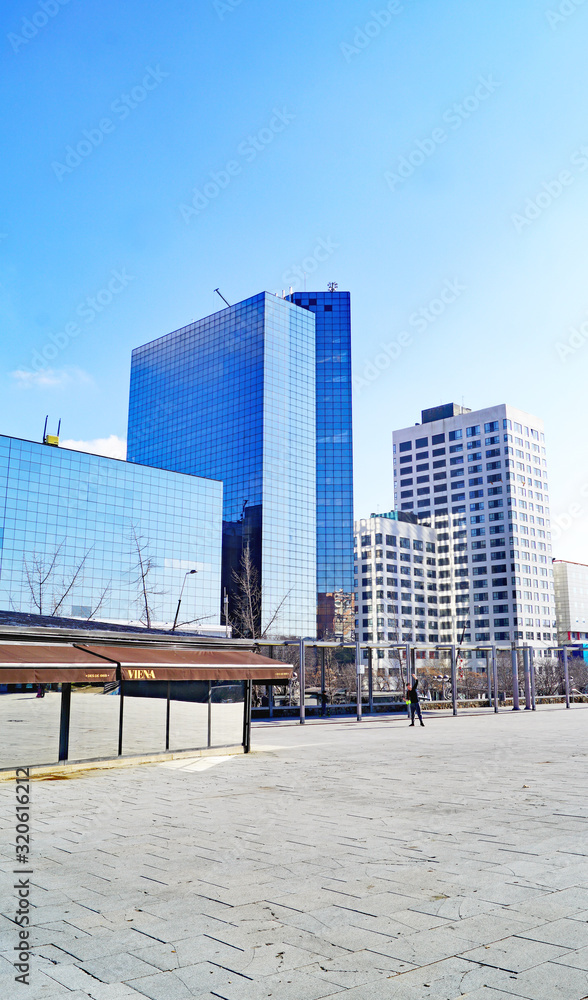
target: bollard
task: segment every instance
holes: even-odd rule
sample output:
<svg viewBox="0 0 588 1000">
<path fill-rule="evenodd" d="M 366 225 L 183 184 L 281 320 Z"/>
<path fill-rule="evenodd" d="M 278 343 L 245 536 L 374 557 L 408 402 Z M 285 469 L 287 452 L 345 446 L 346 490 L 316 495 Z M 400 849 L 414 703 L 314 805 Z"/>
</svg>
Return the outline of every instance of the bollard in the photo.
<svg viewBox="0 0 588 1000">
<path fill-rule="evenodd" d="M 494 711 L 496 715 L 498 712 L 498 685 L 497 662 L 496 646 L 493 646 L 491 652 L 492 675 L 492 679 L 494 690 Z"/>
<path fill-rule="evenodd" d="M 356 697 L 357 701 L 356 714 L 357 723 L 362 721 L 362 702 L 361 698 L 362 692 L 362 673 L 361 650 L 361 646 L 359 641 L 356 641 Z"/>
<path fill-rule="evenodd" d="M 512 662 L 512 672 L 513 694 L 513 710 L 520 710 L 519 697 L 518 665 L 518 653 L 516 648 L 513 648 L 511 652 Z"/>
<path fill-rule="evenodd" d="M 299 719 L 301 725 L 305 724 L 305 640 L 301 639 L 299 642 L 299 687 L 300 691 L 299 702 Z"/>
<path fill-rule="evenodd" d="M 453 716 L 457 716 L 457 682 L 456 659 L 456 649 L 455 645 L 451 645 L 451 681 L 452 703 L 452 712 Z"/>
<path fill-rule="evenodd" d="M 531 710 L 531 691 L 530 680 L 529 657 L 529 648 L 524 646 L 523 651 L 524 686 L 525 692 L 525 710 Z"/>
<path fill-rule="evenodd" d="M 565 685 L 565 689 L 566 709 L 570 709 L 570 688 L 569 677 L 568 654 L 567 647 L 563 646 L 563 651 L 564 677 Z"/>
</svg>

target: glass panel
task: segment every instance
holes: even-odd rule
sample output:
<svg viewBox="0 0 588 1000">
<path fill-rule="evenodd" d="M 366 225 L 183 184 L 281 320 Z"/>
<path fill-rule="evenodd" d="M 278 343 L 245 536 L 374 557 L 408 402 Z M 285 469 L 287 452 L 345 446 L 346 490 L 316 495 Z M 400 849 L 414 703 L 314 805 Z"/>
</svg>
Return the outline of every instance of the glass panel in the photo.
<svg viewBox="0 0 588 1000">
<path fill-rule="evenodd" d="M 61 694 L 56 690 L 46 690 L 43 698 L 36 698 L 37 685 L 26 685 L 20 690 L 14 690 L 17 685 L 7 685 L 8 690 L 0 694 L 0 768 L 54 763 L 58 761 L 60 708 L 61 708 Z"/>
<path fill-rule="evenodd" d="M 181 681 L 170 683 L 170 750 L 177 750 L 203 748 L 207 746 L 208 738 L 208 682 Z"/>
<path fill-rule="evenodd" d="M 72 687 L 68 759 L 73 761 L 117 756 L 118 751 L 118 738 L 120 703 L 117 687 L 112 694 L 104 694 L 104 685 L 90 685 L 82 687 Z"/>
<path fill-rule="evenodd" d="M 125 682 L 124 691 L 123 755 L 160 752 L 165 750 L 165 745 L 167 682 Z"/>
<path fill-rule="evenodd" d="M 211 696 L 211 713 L 212 721 L 211 746 L 241 745 L 243 740 L 244 683 L 223 682 L 212 685 Z"/>
</svg>

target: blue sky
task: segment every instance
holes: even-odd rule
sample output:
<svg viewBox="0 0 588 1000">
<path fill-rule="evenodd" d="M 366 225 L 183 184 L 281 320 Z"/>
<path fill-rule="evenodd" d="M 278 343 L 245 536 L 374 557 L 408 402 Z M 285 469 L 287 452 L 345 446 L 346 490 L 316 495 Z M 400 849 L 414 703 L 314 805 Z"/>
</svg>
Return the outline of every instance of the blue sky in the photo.
<svg viewBox="0 0 588 1000">
<path fill-rule="evenodd" d="M 347 0 L 331 5 L 302 0 L 285 6 L 262 0 L 173 0 L 157 4 L 42 0 L 9 0 L 3 6 L 1 109 L 4 151 L 1 163 L 0 302 L 2 329 L 1 433 L 40 439 L 45 413 L 62 418 L 62 438 L 83 441 L 108 440 L 110 448 L 125 436 L 130 349 L 219 308 L 215 286 L 233 303 L 264 289 L 279 290 L 295 281 L 295 269 L 308 270 L 308 287 L 324 288 L 331 279 L 352 292 L 355 394 L 356 514 L 391 508 L 392 502 L 391 430 L 419 421 L 421 408 L 452 400 L 476 408 L 507 401 L 545 419 L 552 488 L 552 514 L 564 525 L 554 546 L 555 556 L 588 562 L 588 479 L 585 386 L 588 369 L 588 284 L 588 141 L 587 6 L 532 0 L 479 0 L 474 4 L 405 0 L 373 4 Z M 428 307 L 450 283 L 455 299 L 436 317 Z M 395 359 L 376 367 L 384 344 Z"/>
</svg>

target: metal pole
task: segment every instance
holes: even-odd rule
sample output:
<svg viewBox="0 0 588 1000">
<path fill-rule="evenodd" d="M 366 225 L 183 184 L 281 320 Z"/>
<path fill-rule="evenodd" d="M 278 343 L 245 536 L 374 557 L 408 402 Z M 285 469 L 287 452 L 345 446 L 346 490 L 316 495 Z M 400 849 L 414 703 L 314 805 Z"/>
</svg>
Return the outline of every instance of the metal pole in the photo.
<svg viewBox="0 0 588 1000">
<path fill-rule="evenodd" d="M 124 705 L 124 680 L 122 676 L 122 671 L 121 669 L 120 687 L 119 727 L 118 756 L 122 756 L 123 738 Z"/>
<path fill-rule="evenodd" d="M 326 685 L 325 662 L 325 649 L 324 645 L 321 649 L 321 714 L 324 718 L 326 715 Z"/>
<path fill-rule="evenodd" d="M 299 717 L 301 725 L 305 724 L 305 640 L 301 639 L 299 642 L 299 687 L 300 691 L 299 704 Z"/>
<path fill-rule="evenodd" d="M 362 722 L 362 673 L 361 650 L 360 642 L 356 642 L 356 697 L 357 701 L 356 714 L 356 718 L 358 722 Z"/>
<path fill-rule="evenodd" d="M 411 677 L 411 652 L 410 645 L 408 642 L 405 646 L 406 668 L 406 687 L 407 695 L 408 697 L 408 689 L 412 682 Z M 410 721 L 410 705 L 407 697 L 406 702 L 407 720 Z"/>
<path fill-rule="evenodd" d="M 529 657 L 529 648 L 524 646 L 523 651 L 524 684 L 525 694 L 525 710 L 531 710 L 531 689 L 530 680 Z"/>
<path fill-rule="evenodd" d="M 563 646 L 564 683 L 565 681 L 565 691 L 566 709 L 570 709 L 570 687 L 569 676 L 568 653 L 567 646 Z"/>
<path fill-rule="evenodd" d="M 373 714 L 373 664 L 372 651 L 370 647 L 368 651 L 368 708 L 369 714 Z"/>
<path fill-rule="evenodd" d="M 165 747 L 166 751 L 169 750 L 170 724 L 170 691 L 171 683 L 168 679 L 167 686 L 166 711 L 166 728 Z"/>
<path fill-rule="evenodd" d="M 61 688 L 61 704 L 60 721 L 59 744 L 59 761 L 65 761 L 68 759 L 69 737 L 70 718 L 71 706 L 71 683 L 62 683 Z"/>
<path fill-rule="evenodd" d="M 534 649 L 532 647 L 529 651 L 530 659 L 530 667 L 531 689 L 531 701 L 532 711 L 536 711 L 536 688 L 535 665 Z"/>
<path fill-rule="evenodd" d="M 497 661 L 496 647 L 493 644 L 491 653 L 492 671 L 492 675 L 494 690 L 494 711 L 496 715 L 498 712 L 498 684 Z"/>
<path fill-rule="evenodd" d="M 518 663 L 518 651 L 514 646 L 511 651 L 512 674 L 513 692 L 513 710 L 520 710 L 519 697 Z"/>
<path fill-rule="evenodd" d="M 450 651 L 451 657 L 451 680 L 452 702 L 452 712 L 453 716 L 457 716 L 457 665 L 456 648 L 453 644 Z"/>
</svg>

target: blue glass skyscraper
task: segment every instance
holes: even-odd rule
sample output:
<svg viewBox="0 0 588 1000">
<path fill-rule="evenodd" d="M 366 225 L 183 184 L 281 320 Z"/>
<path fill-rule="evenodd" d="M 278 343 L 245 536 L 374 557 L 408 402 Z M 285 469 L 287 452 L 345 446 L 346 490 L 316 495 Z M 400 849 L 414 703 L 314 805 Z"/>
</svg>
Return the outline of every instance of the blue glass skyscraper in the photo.
<svg viewBox="0 0 588 1000">
<path fill-rule="evenodd" d="M 311 314 L 288 301 L 264 292 L 136 349 L 132 356 L 128 436 L 128 461 L 219 479 L 224 483 L 223 539 L 223 587 L 228 591 L 233 621 L 236 616 L 235 570 L 239 574 L 244 552 L 249 551 L 261 583 L 261 611 L 259 629 L 264 631 L 280 604 L 282 609 L 270 630 L 272 634 L 314 635 L 316 627 L 316 495 L 315 320 Z"/>
<path fill-rule="evenodd" d="M 295 292 L 290 298 L 297 306 L 314 313 L 316 326 L 317 533 L 317 635 L 325 638 L 351 636 L 355 618 L 353 594 L 353 474 L 350 293 L 337 291 L 319 292 Z"/>
</svg>

